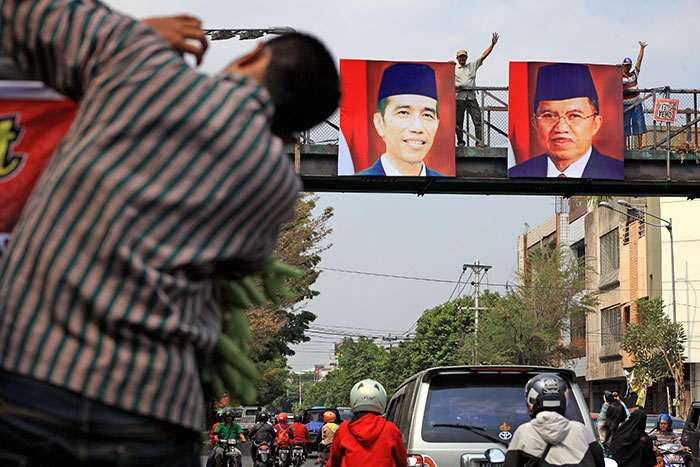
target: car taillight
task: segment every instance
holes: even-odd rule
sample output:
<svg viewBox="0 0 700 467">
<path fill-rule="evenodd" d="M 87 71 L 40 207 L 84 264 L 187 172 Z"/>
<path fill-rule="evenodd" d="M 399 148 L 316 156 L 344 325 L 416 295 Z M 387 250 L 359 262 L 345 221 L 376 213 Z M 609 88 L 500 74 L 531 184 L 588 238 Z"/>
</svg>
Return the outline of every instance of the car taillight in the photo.
<svg viewBox="0 0 700 467">
<path fill-rule="evenodd" d="M 418 454 L 410 454 L 407 458 L 408 463 L 408 467 L 438 467 L 434 461 L 431 457 L 427 456 L 423 456 Z"/>
</svg>

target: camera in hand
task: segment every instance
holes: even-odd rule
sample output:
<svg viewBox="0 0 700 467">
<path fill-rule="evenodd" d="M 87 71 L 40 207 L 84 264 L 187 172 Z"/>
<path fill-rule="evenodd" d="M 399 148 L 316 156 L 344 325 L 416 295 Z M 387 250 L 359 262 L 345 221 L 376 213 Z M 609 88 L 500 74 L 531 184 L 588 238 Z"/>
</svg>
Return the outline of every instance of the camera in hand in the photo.
<svg viewBox="0 0 700 467">
<path fill-rule="evenodd" d="M 605 390 L 604 393 L 604 398 L 605 402 L 610 403 L 614 401 L 619 397 L 617 392 L 613 392 Z"/>
</svg>

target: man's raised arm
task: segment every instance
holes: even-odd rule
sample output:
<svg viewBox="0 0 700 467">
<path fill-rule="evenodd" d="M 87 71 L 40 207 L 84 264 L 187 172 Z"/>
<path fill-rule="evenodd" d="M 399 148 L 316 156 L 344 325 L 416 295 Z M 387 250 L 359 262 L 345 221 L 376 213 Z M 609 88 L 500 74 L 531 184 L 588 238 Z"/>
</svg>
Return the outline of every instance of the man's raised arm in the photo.
<svg viewBox="0 0 700 467">
<path fill-rule="evenodd" d="M 640 70 L 641 65 L 644 53 L 644 49 L 647 47 L 647 43 L 642 41 L 639 41 L 640 49 L 638 57 L 635 66 L 637 71 L 639 72 Z"/>
<path fill-rule="evenodd" d="M 138 21 L 113 11 L 98 1 L 86 0 L 1 0 L 0 5 L 0 47 L 32 78 L 40 80 L 61 93 L 76 100 L 80 99 L 89 83 L 104 62 L 110 59 L 119 49 L 139 35 L 133 32 Z M 141 31 L 146 32 L 150 31 L 141 24 Z"/>
<path fill-rule="evenodd" d="M 490 45 L 483 53 L 480 58 L 482 62 L 489 56 L 493 49 L 499 38 L 499 34 L 495 32 L 492 35 L 492 41 Z"/>
</svg>

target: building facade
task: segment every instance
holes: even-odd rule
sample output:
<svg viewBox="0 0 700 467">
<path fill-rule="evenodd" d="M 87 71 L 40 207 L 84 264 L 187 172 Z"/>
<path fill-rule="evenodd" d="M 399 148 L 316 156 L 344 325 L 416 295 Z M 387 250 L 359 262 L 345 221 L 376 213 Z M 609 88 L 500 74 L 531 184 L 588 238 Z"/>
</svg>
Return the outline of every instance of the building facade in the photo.
<svg viewBox="0 0 700 467">
<path fill-rule="evenodd" d="M 599 410 L 604 390 L 627 392 L 632 370 L 631 358 L 621 349 L 622 337 L 628 324 L 636 321 L 634 302 L 640 298 L 663 297 L 666 311 L 671 318 L 673 310 L 670 236 L 665 228 L 653 226 L 647 223 L 664 224 L 648 215 L 646 224 L 623 212 L 635 213 L 615 202 L 621 199 L 641 210 L 662 218 L 673 220 L 676 285 L 676 320 L 684 324 L 688 338 L 686 353 L 686 387 L 689 400 L 700 400 L 700 325 L 696 325 L 698 317 L 700 277 L 700 202 L 674 198 L 619 197 L 607 201 L 622 213 L 598 206 L 578 196 L 570 199 L 556 198 L 555 215 L 518 238 L 518 268 L 525 268 L 528 252 L 543 246 L 560 246 L 566 254 L 586 259 L 586 292 L 599 292 L 599 303 L 595 312 L 588 313 L 583 323 L 571 323 L 570 332 L 562 337 L 562 342 L 585 348 L 585 357 L 562 363 L 575 369 L 592 411 Z M 673 381 L 669 380 L 652 385 L 647 392 L 646 410 L 652 413 L 667 412 L 669 398 L 675 397 Z"/>
</svg>

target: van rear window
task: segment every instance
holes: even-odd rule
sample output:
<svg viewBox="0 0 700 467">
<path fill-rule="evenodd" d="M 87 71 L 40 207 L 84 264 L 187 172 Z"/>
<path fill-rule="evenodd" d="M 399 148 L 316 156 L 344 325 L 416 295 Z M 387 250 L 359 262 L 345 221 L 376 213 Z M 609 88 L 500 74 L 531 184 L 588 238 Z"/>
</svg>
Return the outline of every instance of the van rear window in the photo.
<svg viewBox="0 0 700 467">
<path fill-rule="evenodd" d="M 251 415 L 254 416 L 257 414 L 257 410 L 255 409 L 247 409 L 245 413 L 246 415 L 251 416 Z"/>
<path fill-rule="evenodd" d="M 480 435 L 461 428 L 443 427 L 434 427 L 433 424 L 461 424 L 484 429 L 490 434 L 508 442 L 517 428 L 522 424 L 530 420 L 524 398 L 524 385 L 534 375 L 526 373 L 498 374 L 482 374 L 437 375 L 431 379 L 422 426 L 422 437 L 424 441 L 440 443 L 459 442 L 481 442 L 488 443 L 492 441 Z M 567 393 L 568 401 L 566 415 L 569 419 L 583 422 L 581 411 L 570 389 Z"/>
</svg>

